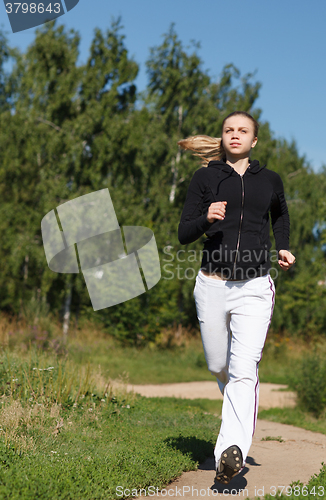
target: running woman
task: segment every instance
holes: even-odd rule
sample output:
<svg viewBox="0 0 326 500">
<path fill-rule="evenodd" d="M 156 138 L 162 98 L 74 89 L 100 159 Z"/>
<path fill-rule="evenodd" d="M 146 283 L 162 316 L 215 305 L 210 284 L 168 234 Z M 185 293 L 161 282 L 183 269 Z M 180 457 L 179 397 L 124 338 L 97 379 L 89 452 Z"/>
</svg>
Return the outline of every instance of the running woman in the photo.
<svg viewBox="0 0 326 500">
<path fill-rule="evenodd" d="M 271 246 L 269 233 L 271 220 L 278 256 L 278 263 L 282 270 L 287 270 L 295 263 L 295 257 L 289 252 L 289 217 L 281 178 L 278 174 L 260 165 L 258 160 L 250 160 L 250 153 L 257 143 L 258 122 L 246 112 L 236 111 L 225 117 L 222 126 L 222 139 L 205 136 L 194 136 L 178 142 L 181 148 L 195 151 L 196 156 L 201 157 L 203 166 L 196 171 L 190 183 L 178 230 L 180 244 L 187 244 L 195 241 L 205 233 L 208 237 L 205 241 L 201 266 L 196 278 L 194 296 L 205 356 L 209 371 L 216 377 L 223 396 L 222 421 L 214 452 L 216 467 L 216 480 L 226 485 L 243 468 L 251 445 L 257 418 L 259 387 L 258 368 L 274 307 L 275 295 L 274 282 L 269 272 L 271 267 L 269 253 Z"/>
</svg>

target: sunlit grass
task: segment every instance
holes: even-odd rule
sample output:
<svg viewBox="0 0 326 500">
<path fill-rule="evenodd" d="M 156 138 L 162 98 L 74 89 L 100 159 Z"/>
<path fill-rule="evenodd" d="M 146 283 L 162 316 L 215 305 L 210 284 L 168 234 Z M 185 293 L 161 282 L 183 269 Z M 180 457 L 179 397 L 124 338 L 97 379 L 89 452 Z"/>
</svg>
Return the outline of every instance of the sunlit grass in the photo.
<svg viewBox="0 0 326 500">
<path fill-rule="evenodd" d="M 2 395 L 0 399 L 0 458 L 2 466 L 0 470 L 0 498 L 20 499 L 35 498 L 46 499 L 50 498 L 88 500 L 92 498 L 114 499 L 117 485 L 123 485 L 126 489 L 150 486 L 162 487 L 186 470 L 194 470 L 207 456 L 212 456 L 215 437 L 219 427 L 220 402 L 179 400 L 175 398 L 144 398 L 126 392 L 125 388 L 113 390 L 104 377 L 89 365 L 84 368 L 67 359 L 38 352 L 34 347 L 21 358 L 5 349 L 0 356 Z"/>
<path fill-rule="evenodd" d="M 222 401 L 200 400 L 182 400 L 174 398 L 142 398 L 122 390 L 112 389 L 110 379 L 125 379 L 127 375 L 132 383 L 182 382 L 196 380 L 214 380 L 207 369 L 200 339 L 185 333 L 168 349 L 163 348 L 164 342 L 142 348 L 124 348 L 99 327 L 86 323 L 77 329 L 71 325 L 67 343 L 63 343 L 61 325 L 52 320 L 41 318 L 35 323 L 11 321 L 0 317 L 0 338 L 2 349 L 0 364 L 1 397 L 0 402 L 0 452 L 2 463 L 0 471 L 0 498 L 32 498 L 48 499 L 50 491 L 52 498 L 63 499 L 115 498 L 115 488 L 120 483 L 127 488 L 153 486 L 162 487 L 186 470 L 194 469 L 208 456 L 212 456 L 214 443 L 219 429 Z M 260 380 L 268 382 L 289 383 L 288 373 L 295 368 L 302 355 L 314 347 L 301 342 L 278 338 L 271 335 L 267 342 L 260 368 Z M 287 408 L 260 411 L 259 417 L 299 426 L 311 430 L 326 433 L 325 418 L 317 419 L 300 410 Z M 313 484 L 324 484 L 324 471 Z M 319 343 L 319 352 L 325 350 L 325 344 Z"/>
<path fill-rule="evenodd" d="M 78 326 L 72 321 L 70 325 L 67 342 L 63 343 L 62 328 L 59 322 L 52 318 L 40 316 L 32 325 L 25 318 L 19 322 L 15 320 L 10 321 L 2 315 L 0 319 L 0 345 L 7 346 L 11 352 L 16 352 L 23 356 L 28 353 L 31 347 L 36 347 L 45 352 L 57 354 L 62 358 L 68 355 L 70 360 L 81 366 L 89 364 L 92 368 L 101 369 L 103 376 L 115 379 L 122 377 L 133 384 L 153 384 L 198 381 L 207 380 L 216 381 L 207 368 L 199 332 L 182 329 L 162 332 L 157 344 L 152 343 L 144 347 L 124 347 L 112 337 L 100 325 L 92 324 L 84 320 Z M 315 344 L 308 344 L 299 339 L 280 337 L 269 332 L 259 368 L 260 381 L 289 385 L 289 373 L 295 373 L 299 362 L 303 355 L 313 350 Z M 319 351 L 326 351 L 326 339 L 319 341 Z M 168 343 L 171 348 L 164 348 Z"/>
</svg>

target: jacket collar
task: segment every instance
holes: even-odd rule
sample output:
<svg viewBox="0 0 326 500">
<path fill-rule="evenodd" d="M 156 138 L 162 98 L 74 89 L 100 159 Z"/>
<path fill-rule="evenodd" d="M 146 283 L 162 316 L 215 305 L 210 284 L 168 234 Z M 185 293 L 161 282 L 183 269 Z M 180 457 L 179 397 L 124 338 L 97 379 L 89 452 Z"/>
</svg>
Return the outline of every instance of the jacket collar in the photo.
<svg viewBox="0 0 326 500">
<path fill-rule="evenodd" d="M 215 168 L 219 170 L 219 174 L 221 174 L 221 171 L 225 172 L 231 175 L 234 171 L 233 167 L 223 161 L 220 161 L 214 160 L 209 162 L 207 167 L 210 168 Z M 266 165 L 262 166 L 260 165 L 258 160 L 250 160 L 249 158 L 249 165 L 247 171 L 250 173 L 255 174 L 262 170 L 262 169 L 266 167 Z"/>
</svg>

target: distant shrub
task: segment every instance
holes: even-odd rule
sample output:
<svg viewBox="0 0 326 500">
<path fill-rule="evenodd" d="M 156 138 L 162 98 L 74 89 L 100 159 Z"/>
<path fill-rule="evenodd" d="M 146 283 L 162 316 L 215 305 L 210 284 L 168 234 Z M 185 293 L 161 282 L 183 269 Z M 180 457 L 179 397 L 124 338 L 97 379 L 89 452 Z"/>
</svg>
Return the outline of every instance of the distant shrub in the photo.
<svg viewBox="0 0 326 500">
<path fill-rule="evenodd" d="M 297 372 L 293 378 L 292 384 L 297 393 L 297 399 L 299 404 L 304 410 L 308 411 L 318 418 L 326 407 L 326 359 L 315 351 L 313 354 L 310 354 L 303 358 Z"/>
</svg>

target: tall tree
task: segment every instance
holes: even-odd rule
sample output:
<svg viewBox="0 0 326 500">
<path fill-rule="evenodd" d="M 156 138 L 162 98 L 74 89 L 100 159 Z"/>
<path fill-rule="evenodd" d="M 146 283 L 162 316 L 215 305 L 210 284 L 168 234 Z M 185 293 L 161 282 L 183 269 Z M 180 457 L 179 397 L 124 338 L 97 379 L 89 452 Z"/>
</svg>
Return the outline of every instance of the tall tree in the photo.
<svg viewBox="0 0 326 500">
<path fill-rule="evenodd" d="M 246 110 L 260 121 L 261 110 L 254 108 L 260 87 L 253 74 L 242 75 L 231 63 L 223 67 L 217 83 L 211 80 L 198 55 L 198 44 L 185 49 L 172 25 L 160 46 L 152 48 L 147 64 L 148 86 L 139 99 L 134 82 L 139 66 L 128 55 L 119 18 L 105 33 L 95 30 L 87 63 L 77 66 L 80 35 L 52 22 L 37 31 L 35 39 L 24 55 L 9 48 L 4 37 L 0 36 L 0 225 L 2 240 L 0 248 L 0 309 L 17 313 L 33 296 L 48 301 L 53 312 L 61 311 L 68 321 L 70 311 L 104 322 L 109 331 L 126 342 L 141 343 L 155 340 L 163 329 L 178 324 L 197 326 L 192 294 L 195 275 L 200 265 L 203 238 L 182 248 L 177 239 L 177 227 L 191 177 L 200 164 L 190 153 L 178 150 L 177 140 L 200 133 L 219 137 L 223 118 L 234 109 Z M 153 229 L 161 260 L 162 280 L 148 292 L 125 303 L 94 313 L 82 275 L 70 276 L 54 273 L 47 267 L 41 238 L 40 223 L 45 214 L 66 201 L 105 187 L 109 188 L 120 225 L 141 225 Z M 305 159 L 300 157 L 295 144 L 275 139 L 267 121 L 261 124 L 259 140 L 253 156 L 280 174 L 283 180 L 291 218 L 291 249 L 297 258 L 297 265 L 287 273 L 279 272 L 276 282 L 278 299 L 273 321 L 274 330 L 303 335 L 326 331 L 326 288 L 319 284 L 325 280 L 324 242 L 323 237 L 325 214 L 324 199 L 326 172 L 314 173 Z M 16 58 L 16 66 L 10 75 L 4 74 L 3 63 L 11 56 Z"/>
<path fill-rule="evenodd" d="M 40 231 L 41 220 L 45 214 L 63 202 L 81 195 L 107 186 L 108 176 L 120 162 L 113 153 L 123 140 L 120 136 L 135 100 L 135 88 L 132 82 L 138 72 L 137 64 L 128 58 L 121 34 L 119 22 L 115 22 L 105 35 L 96 30 L 88 62 L 83 66 L 77 66 L 79 35 L 72 30 L 67 34 L 62 26 L 56 27 L 53 21 L 37 31 L 36 38 L 25 54 L 16 53 L 16 66 L 12 74 L 13 92 L 10 111 L 1 113 L 0 120 L 2 131 L 0 145 L 4 153 L 1 160 L 0 172 L 2 203 L 2 231 L 7 237 L 1 252 L 5 263 L 1 277 L 1 305 L 17 312 L 20 304 L 33 296 L 33 291 L 40 287 L 42 294 L 46 294 L 54 310 L 59 310 L 70 288 L 70 277 L 51 272 L 46 266 Z M 76 276 L 73 284 L 72 302 L 75 306 L 82 302 L 90 303 L 82 276 Z"/>
</svg>

